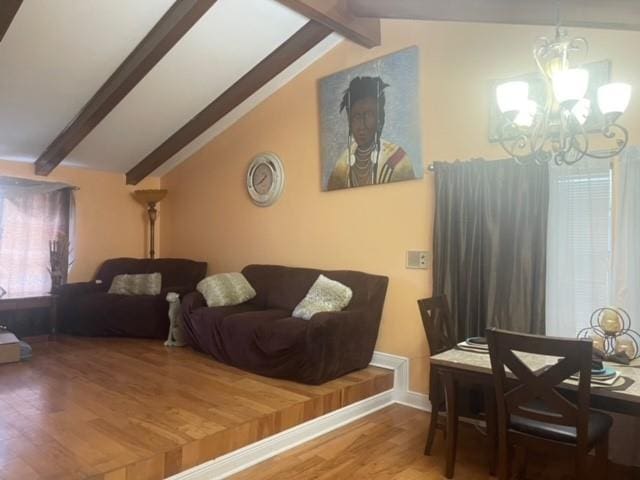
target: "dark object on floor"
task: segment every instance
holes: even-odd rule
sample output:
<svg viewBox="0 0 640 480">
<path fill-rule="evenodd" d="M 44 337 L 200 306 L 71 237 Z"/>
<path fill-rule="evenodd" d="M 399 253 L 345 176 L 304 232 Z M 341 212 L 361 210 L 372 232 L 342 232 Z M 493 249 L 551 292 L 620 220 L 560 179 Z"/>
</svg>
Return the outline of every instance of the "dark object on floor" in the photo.
<svg viewBox="0 0 640 480">
<path fill-rule="evenodd" d="M 572 340 L 514 333 L 490 328 L 487 333 L 496 393 L 498 417 L 498 479 L 503 480 L 509 478 L 509 461 L 511 448 L 516 447 L 546 451 L 550 446 L 555 451 L 575 460 L 575 478 L 587 478 L 588 453 L 594 448 L 599 471 L 598 478 L 607 479 L 608 441 L 612 418 L 604 413 L 589 410 L 592 357 L 592 344 L 590 340 Z M 515 355 L 515 351 L 561 357 L 560 361 L 543 372 L 534 373 Z M 577 403 L 573 404 L 558 392 L 556 385 L 579 372 Z M 506 368 L 510 370 L 517 379 L 516 387 L 507 383 Z"/>
<path fill-rule="evenodd" d="M 167 292 L 175 292 L 182 295 L 194 290 L 197 284 L 206 274 L 207 263 L 183 259 L 152 259 L 117 258 L 105 261 L 101 266 L 93 282 L 74 283 L 63 285 L 58 291 L 58 315 L 61 332 L 75 335 L 96 336 L 114 336 L 160 338 L 166 338 L 169 328 L 168 305 L 166 298 Z M 121 295 L 108 293 L 113 277 L 122 274 L 142 274 L 160 272 L 162 276 L 162 288 L 159 295 Z"/>
<path fill-rule="evenodd" d="M 310 384 L 320 384 L 355 370 L 365 368 L 371 360 L 377 337 L 388 281 L 386 277 L 351 271 L 327 271 L 312 269 L 265 265 L 249 265 L 241 271 L 258 294 L 250 301 L 235 306 L 207 307 L 203 296 L 198 292 L 191 293 L 182 300 L 182 313 L 187 340 L 194 348 L 209 353 L 217 360 L 261 375 L 292 380 Z M 309 320 L 294 318 L 290 315 L 320 274 L 352 288 L 353 296 L 347 308 L 339 312 L 318 313 Z"/>
</svg>

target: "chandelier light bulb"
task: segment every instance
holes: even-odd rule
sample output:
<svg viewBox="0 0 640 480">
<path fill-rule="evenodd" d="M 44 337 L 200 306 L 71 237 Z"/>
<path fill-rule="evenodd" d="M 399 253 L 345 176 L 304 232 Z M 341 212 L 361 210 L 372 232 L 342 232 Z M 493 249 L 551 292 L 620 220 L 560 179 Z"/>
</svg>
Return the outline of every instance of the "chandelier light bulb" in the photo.
<svg viewBox="0 0 640 480">
<path fill-rule="evenodd" d="M 519 112 L 525 107 L 528 101 L 529 89 L 528 83 L 523 81 L 511 81 L 499 85 L 496 89 L 496 96 L 499 109 L 504 114 Z"/>
<path fill-rule="evenodd" d="M 587 92 L 589 81 L 589 75 L 588 70 L 575 68 L 555 72 L 552 78 L 553 93 L 558 103 L 562 104 L 575 103 L 584 97 Z"/>
<path fill-rule="evenodd" d="M 601 111 L 604 115 L 611 114 L 621 114 L 625 112 L 629 104 L 631 96 L 631 86 L 624 83 L 612 83 L 601 86 L 598 90 L 598 105 Z"/>
<path fill-rule="evenodd" d="M 591 102 L 589 99 L 583 98 L 576 103 L 571 112 L 576 119 L 580 125 L 584 125 L 591 112 Z"/>
<path fill-rule="evenodd" d="M 525 127 L 527 128 L 533 126 L 534 119 L 538 109 L 538 106 L 534 100 L 528 100 L 523 107 L 518 113 L 514 120 L 515 124 L 521 127 Z"/>
</svg>

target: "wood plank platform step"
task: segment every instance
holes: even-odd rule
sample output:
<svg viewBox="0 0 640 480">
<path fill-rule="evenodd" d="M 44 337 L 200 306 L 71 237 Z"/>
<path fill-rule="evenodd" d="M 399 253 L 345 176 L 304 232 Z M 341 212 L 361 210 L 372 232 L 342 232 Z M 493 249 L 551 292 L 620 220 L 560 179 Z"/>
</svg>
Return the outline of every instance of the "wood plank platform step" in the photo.
<svg viewBox="0 0 640 480">
<path fill-rule="evenodd" d="M 258 376 L 217 362 L 188 348 L 167 348 L 159 341 L 131 339 L 93 339 L 60 336 L 54 341 L 35 344 L 32 361 L 0 366 L 0 468 L 3 480 L 159 480 L 302 423 L 393 388 L 393 371 L 371 366 L 320 386 L 310 386 Z"/>
</svg>

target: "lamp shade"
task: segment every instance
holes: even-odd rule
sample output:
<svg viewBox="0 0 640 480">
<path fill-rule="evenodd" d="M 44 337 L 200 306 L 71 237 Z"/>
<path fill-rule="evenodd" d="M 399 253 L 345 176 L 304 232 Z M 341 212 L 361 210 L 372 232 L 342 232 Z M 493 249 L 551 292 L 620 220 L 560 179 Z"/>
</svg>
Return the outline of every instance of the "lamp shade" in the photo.
<svg viewBox="0 0 640 480">
<path fill-rule="evenodd" d="M 602 114 L 616 113 L 621 114 L 625 111 L 629 104 L 631 95 L 631 86 L 624 83 L 611 83 L 601 86 L 598 90 L 598 105 Z"/>
<path fill-rule="evenodd" d="M 591 100 L 584 98 L 577 102 L 574 106 L 571 111 L 573 115 L 576 119 L 580 125 L 584 125 L 591 112 Z"/>
<path fill-rule="evenodd" d="M 583 98 L 587 92 L 589 81 L 589 75 L 588 71 L 584 69 L 575 68 L 573 69 L 562 70 L 553 74 L 552 81 L 554 96 L 559 103 L 571 102 L 575 102 Z"/>
<path fill-rule="evenodd" d="M 145 190 L 135 190 L 133 193 L 135 199 L 145 206 L 149 204 L 154 204 L 159 202 L 164 199 L 167 194 L 167 189 L 147 189 Z"/>
<path fill-rule="evenodd" d="M 518 112 L 526 106 L 528 100 L 529 86 L 527 82 L 521 81 L 510 81 L 497 86 L 496 91 L 496 96 L 498 107 L 502 113 Z"/>
</svg>

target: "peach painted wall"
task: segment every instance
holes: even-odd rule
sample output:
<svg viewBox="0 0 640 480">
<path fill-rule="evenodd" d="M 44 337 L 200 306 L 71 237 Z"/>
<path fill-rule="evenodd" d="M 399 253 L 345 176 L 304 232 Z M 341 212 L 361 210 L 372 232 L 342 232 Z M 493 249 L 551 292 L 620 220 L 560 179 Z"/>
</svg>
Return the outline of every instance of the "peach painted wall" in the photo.
<svg viewBox="0 0 640 480">
<path fill-rule="evenodd" d="M 354 269 L 390 276 L 390 281 L 377 350 L 411 358 L 411 389 L 423 392 L 427 391 L 428 349 L 415 300 L 431 294 L 431 271 L 405 269 L 405 254 L 408 249 L 431 250 L 434 207 L 433 174 L 426 173 L 424 180 L 322 193 L 319 151 L 317 80 L 329 74 L 412 45 L 418 45 L 420 54 L 421 109 L 424 163 L 482 156 L 493 159 L 505 157 L 500 148 L 487 142 L 488 80 L 535 70 L 530 52 L 535 36 L 554 34 L 551 28 L 474 24 L 388 21 L 383 23 L 383 46 L 368 50 L 345 41 L 160 180 L 170 193 L 163 207 L 167 219 L 160 228 L 164 255 L 192 257 L 208 261 L 210 272 L 237 271 L 249 263 L 271 263 L 326 268 Z M 613 59 L 614 78 L 640 85 L 640 71 L 634 51 L 628 46 L 640 44 L 640 33 L 574 30 L 573 35 L 587 35 L 591 43 L 591 60 Z M 245 190 L 245 177 L 250 158 L 262 151 L 275 151 L 285 163 L 286 185 L 281 199 L 270 208 L 258 208 L 252 204 Z M 640 127 L 640 98 L 636 95 L 624 122 L 629 126 Z M 632 140 L 638 142 L 638 128 L 632 128 Z"/>
<path fill-rule="evenodd" d="M 144 257 L 148 251 L 147 241 L 148 218 L 143 207 L 132 198 L 131 193 L 134 189 L 151 188 L 159 188 L 159 178 L 149 178 L 134 188 L 126 185 L 124 175 L 62 166 L 56 168 L 48 177 L 34 176 L 32 164 L 13 162 L 0 160 L 0 175 L 14 176 L 45 181 L 58 181 L 70 184 L 80 188 L 75 192 L 76 208 L 76 244 L 75 248 L 76 260 L 70 273 L 70 281 L 83 281 L 91 279 L 100 263 L 108 258 L 121 256 Z"/>
</svg>

